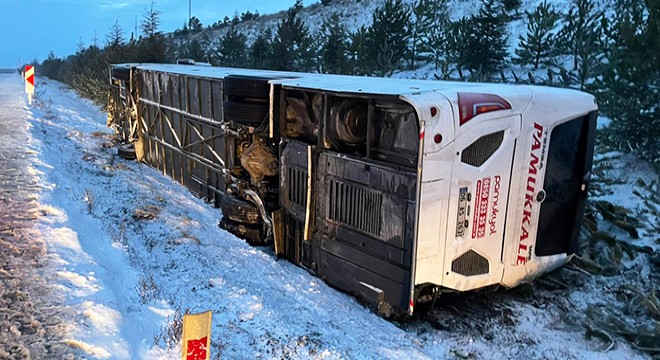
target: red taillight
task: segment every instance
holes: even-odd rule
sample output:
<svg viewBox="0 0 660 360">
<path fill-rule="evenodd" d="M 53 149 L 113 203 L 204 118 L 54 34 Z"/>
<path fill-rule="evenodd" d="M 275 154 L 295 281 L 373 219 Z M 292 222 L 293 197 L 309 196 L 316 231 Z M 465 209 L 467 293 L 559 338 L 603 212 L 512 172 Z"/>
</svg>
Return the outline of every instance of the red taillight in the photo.
<svg viewBox="0 0 660 360">
<path fill-rule="evenodd" d="M 502 110 L 511 109 L 511 104 L 499 96 L 491 94 L 471 93 L 458 93 L 459 113 L 461 126 L 477 115 L 489 112 Z"/>
</svg>

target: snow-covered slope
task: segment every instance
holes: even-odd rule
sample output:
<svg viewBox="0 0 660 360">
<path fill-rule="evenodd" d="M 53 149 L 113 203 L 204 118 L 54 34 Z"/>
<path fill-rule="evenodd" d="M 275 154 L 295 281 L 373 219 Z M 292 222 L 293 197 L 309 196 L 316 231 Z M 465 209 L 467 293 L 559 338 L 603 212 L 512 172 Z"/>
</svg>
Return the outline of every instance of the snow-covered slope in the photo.
<svg viewBox="0 0 660 360">
<path fill-rule="evenodd" d="M 323 23 L 334 15 L 338 14 L 348 33 L 355 33 L 361 26 L 369 27 L 372 22 L 372 15 L 376 9 L 384 6 L 386 0 L 335 0 L 330 5 L 324 6 L 317 2 L 301 9 L 299 13 L 300 18 L 304 21 L 311 34 L 315 34 L 319 32 Z M 238 32 L 246 35 L 248 46 L 252 43 L 259 33 L 269 28 L 273 34 L 277 32 L 277 26 L 286 15 L 286 10 L 275 14 L 262 15 L 256 19 L 242 22 L 235 26 Z M 524 35 L 526 31 L 526 19 L 524 15 L 526 11 L 531 12 L 540 4 L 538 0 L 522 0 L 518 13 L 522 15 L 513 19 L 508 26 L 508 40 L 509 54 L 513 54 L 515 49 L 518 45 L 520 35 Z M 480 9 L 481 0 L 448 0 L 447 11 L 451 20 L 456 20 L 476 14 Z M 177 38 L 177 43 L 185 43 L 193 39 L 205 38 L 210 40 L 207 50 L 213 50 L 218 44 L 230 27 L 210 30 L 206 29 L 189 37 Z M 558 11 L 565 14 L 570 9 L 572 0 L 556 0 L 551 2 L 552 6 Z M 610 0 L 594 0 L 597 7 L 605 8 Z M 414 77 L 426 75 L 429 71 L 418 71 L 409 75 Z M 402 4 L 413 5 L 418 0 L 402 0 Z"/>
</svg>

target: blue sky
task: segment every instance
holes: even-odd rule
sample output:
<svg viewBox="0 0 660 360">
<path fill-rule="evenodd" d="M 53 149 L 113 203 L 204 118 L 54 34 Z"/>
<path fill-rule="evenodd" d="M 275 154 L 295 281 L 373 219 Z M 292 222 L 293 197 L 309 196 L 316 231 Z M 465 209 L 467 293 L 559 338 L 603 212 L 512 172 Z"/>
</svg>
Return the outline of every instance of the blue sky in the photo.
<svg viewBox="0 0 660 360">
<path fill-rule="evenodd" d="M 21 62 L 29 62 L 34 59 L 43 60 L 51 50 L 58 56 L 62 57 L 75 52 L 81 40 L 86 46 L 91 44 L 96 33 L 99 45 L 103 44 L 111 26 L 118 20 L 127 39 L 134 30 L 136 17 L 139 24 L 146 7 L 150 6 L 151 0 L 0 0 L 0 67 L 16 67 L 20 58 Z M 197 16 L 205 26 L 221 19 L 227 14 L 231 18 L 235 11 L 241 12 L 258 10 L 260 14 L 267 14 L 286 9 L 294 4 L 296 0 L 239 0 L 235 1 L 217 0 L 192 0 L 192 16 Z M 155 8 L 161 12 L 161 30 L 167 32 L 181 27 L 188 18 L 188 0 L 155 0 Z M 314 0 L 306 0 L 303 4 L 308 5 L 318 1 Z"/>
</svg>

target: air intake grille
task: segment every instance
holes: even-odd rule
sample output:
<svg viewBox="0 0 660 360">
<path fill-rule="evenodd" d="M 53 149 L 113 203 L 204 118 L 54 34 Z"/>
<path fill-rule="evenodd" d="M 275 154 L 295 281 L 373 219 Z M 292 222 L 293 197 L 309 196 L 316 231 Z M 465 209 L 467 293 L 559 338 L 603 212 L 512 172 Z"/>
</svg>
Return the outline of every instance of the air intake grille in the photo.
<svg viewBox="0 0 660 360">
<path fill-rule="evenodd" d="M 327 217 L 332 220 L 349 226 L 376 236 L 380 236 L 381 224 L 381 210 L 383 199 L 382 194 L 377 192 L 371 191 L 364 188 L 344 183 L 334 180 L 329 180 L 329 200 L 328 213 Z"/>
<path fill-rule="evenodd" d="M 463 150 L 461 157 L 461 162 L 477 167 L 479 167 L 485 163 L 495 152 L 502 144 L 504 136 L 504 130 L 499 132 L 487 135 L 480 138 Z"/>
<path fill-rule="evenodd" d="M 489 264 L 487 259 L 478 254 L 474 250 L 469 250 L 457 258 L 452 262 L 452 272 L 454 272 L 466 276 L 473 276 L 477 275 L 486 274 L 489 272 Z"/>
<path fill-rule="evenodd" d="M 302 170 L 298 168 L 292 167 L 288 167 L 288 200 L 293 203 L 304 208 L 306 207 L 307 201 L 307 171 Z"/>
</svg>

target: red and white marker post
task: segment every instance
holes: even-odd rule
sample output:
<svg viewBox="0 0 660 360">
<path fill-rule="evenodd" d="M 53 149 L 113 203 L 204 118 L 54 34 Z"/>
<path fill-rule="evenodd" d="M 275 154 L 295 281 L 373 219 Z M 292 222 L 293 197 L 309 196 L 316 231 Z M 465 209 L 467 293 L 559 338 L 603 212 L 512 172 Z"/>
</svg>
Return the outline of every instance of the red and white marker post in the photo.
<svg viewBox="0 0 660 360">
<path fill-rule="evenodd" d="M 34 67 L 30 65 L 26 65 L 24 74 L 25 86 L 25 92 L 26 92 L 28 96 L 29 104 L 31 105 L 34 92 L 34 77 L 35 79 L 34 71 L 35 71 Z"/>
</svg>

